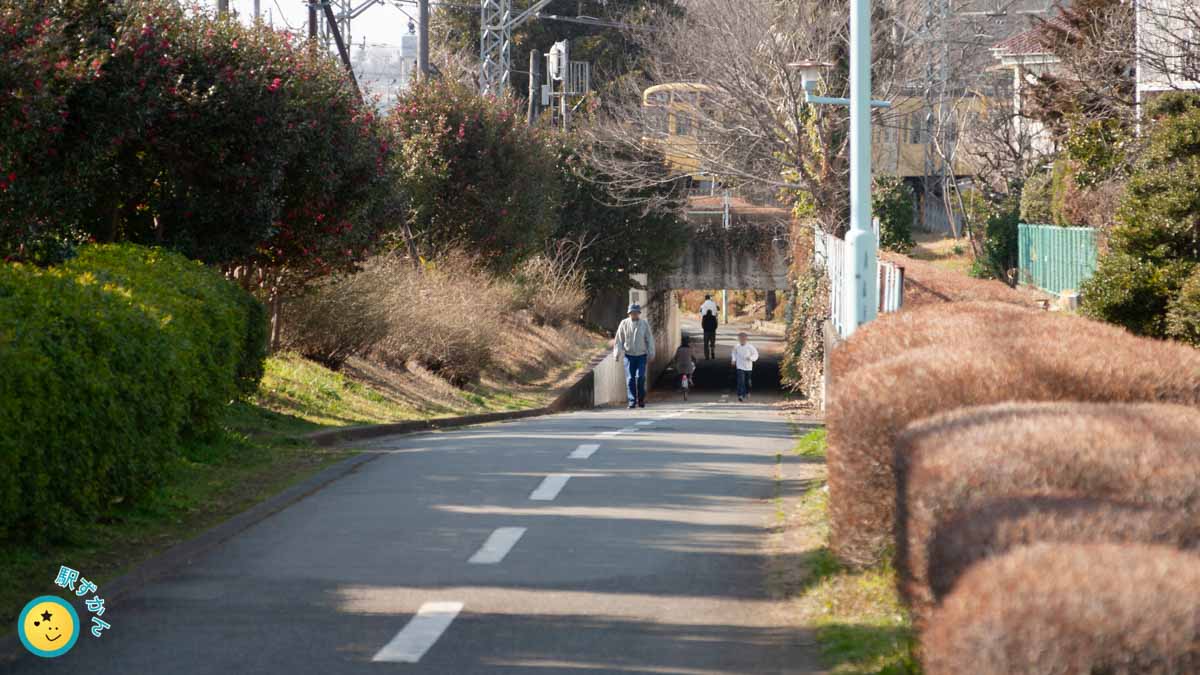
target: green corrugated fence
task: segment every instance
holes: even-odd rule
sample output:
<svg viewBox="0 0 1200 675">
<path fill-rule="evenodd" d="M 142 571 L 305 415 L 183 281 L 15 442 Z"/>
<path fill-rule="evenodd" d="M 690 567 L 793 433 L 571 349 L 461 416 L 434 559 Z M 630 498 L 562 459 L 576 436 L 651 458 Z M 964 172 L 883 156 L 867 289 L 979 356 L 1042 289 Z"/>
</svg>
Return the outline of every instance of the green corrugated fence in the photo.
<svg viewBox="0 0 1200 675">
<path fill-rule="evenodd" d="M 1019 283 L 1035 286 L 1043 290 L 1057 294 L 1065 290 L 1077 290 L 1095 272 L 1097 257 L 1097 232 L 1094 228 L 1078 227 L 1062 227 L 1047 225 L 1019 224 Z"/>
</svg>

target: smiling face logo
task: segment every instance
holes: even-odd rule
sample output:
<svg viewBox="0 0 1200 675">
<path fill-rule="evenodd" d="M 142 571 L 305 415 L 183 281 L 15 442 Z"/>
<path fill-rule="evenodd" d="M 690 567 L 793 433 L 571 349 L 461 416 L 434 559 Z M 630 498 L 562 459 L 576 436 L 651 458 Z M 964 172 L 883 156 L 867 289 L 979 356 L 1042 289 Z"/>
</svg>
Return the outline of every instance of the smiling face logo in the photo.
<svg viewBox="0 0 1200 675">
<path fill-rule="evenodd" d="M 22 611 L 18 621 L 18 632 L 22 643 L 31 652 L 42 657 L 57 657 L 69 651 L 74 645 L 78 636 L 79 624 L 78 616 L 74 608 L 67 602 L 56 596 L 41 596 L 29 602 Z"/>
</svg>

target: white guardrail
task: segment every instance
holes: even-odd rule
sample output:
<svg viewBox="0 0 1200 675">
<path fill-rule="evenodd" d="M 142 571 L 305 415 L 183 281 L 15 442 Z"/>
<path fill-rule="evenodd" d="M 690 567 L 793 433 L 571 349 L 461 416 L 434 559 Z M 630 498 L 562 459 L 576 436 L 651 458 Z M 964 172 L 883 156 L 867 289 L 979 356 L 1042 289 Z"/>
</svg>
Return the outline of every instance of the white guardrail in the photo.
<svg viewBox="0 0 1200 675">
<path fill-rule="evenodd" d="M 828 277 L 830 292 L 830 319 L 837 332 L 839 337 L 844 337 L 844 302 L 843 293 L 846 270 L 846 257 L 844 240 L 815 227 L 814 232 L 814 264 L 824 269 Z M 877 260 L 877 275 L 879 306 L 879 313 L 898 311 L 903 306 L 904 283 L 904 268 L 889 261 Z M 874 222 L 877 242 L 878 240 L 878 221 Z"/>
</svg>

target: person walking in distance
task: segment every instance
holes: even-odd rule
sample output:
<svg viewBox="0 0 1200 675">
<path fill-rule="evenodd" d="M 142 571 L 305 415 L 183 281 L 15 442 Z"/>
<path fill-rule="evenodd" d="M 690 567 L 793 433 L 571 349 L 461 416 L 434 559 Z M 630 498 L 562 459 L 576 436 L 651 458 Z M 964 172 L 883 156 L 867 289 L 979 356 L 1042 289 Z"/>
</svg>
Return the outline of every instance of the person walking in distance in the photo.
<svg viewBox="0 0 1200 675">
<path fill-rule="evenodd" d="M 706 359 L 711 359 L 715 358 L 716 331 L 718 325 L 717 316 L 719 309 L 717 305 L 712 299 L 710 294 L 705 294 L 705 300 L 700 307 L 701 323 L 704 336 L 704 350 Z"/>
<path fill-rule="evenodd" d="M 676 352 L 674 360 L 674 364 L 681 377 L 681 387 L 683 391 L 685 400 L 688 398 L 688 391 L 694 384 L 692 378 L 696 369 L 696 365 L 690 344 L 690 340 L 689 336 L 685 335 L 681 337 L 681 343 Z"/>
<path fill-rule="evenodd" d="M 759 354 L 756 348 L 749 343 L 747 333 L 741 331 L 738 335 L 738 344 L 733 348 L 731 360 L 736 369 L 737 395 L 739 403 L 748 398 L 750 393 L 753 367 L 754 362 L 758 360 Z"/>
<path fill-rule="evenodd" d="M 628 306 L 628 317 L 621 322 L 616 332 L 614 343 L 614 358 L 619 359 L 623 356 L 627 385 L 628 408 L 645 407 L 646 383 L 646 372 L 648 361 L 653 359 L 655 354 L 655 343 L 649 322 L 641 317 L 641 306 L 634 302 Z"/>
</svg>

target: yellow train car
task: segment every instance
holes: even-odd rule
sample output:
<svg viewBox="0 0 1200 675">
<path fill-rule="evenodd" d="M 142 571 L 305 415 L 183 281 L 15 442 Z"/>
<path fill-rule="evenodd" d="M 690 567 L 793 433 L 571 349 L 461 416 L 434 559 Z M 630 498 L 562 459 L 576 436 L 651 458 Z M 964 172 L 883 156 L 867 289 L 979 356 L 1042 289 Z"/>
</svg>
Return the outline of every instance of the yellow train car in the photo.
<svg viewBox="0 0 1200 675">
<path fill-rule="evenodd" d="M 697 191 L 715 190 L 717 185 L 715 177 L 701 170 L 698 149 L 698 126 L 702 117 L 700 111 L 706 96 L 712 90 L 709 86 L 698 83 L 679 82 L 655 85 L 644 89 L 642 101 L 647 135 L 661 143 L 668 164 L 675 170 L 690 176 Z"/>
</svg>

